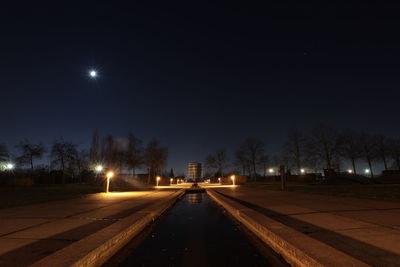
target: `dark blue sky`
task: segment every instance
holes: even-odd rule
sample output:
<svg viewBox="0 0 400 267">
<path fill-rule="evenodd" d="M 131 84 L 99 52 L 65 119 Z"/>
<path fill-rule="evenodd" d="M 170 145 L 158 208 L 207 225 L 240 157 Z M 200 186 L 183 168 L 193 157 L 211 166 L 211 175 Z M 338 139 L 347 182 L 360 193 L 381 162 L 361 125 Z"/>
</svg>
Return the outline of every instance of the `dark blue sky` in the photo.
<svg viewBox="0 0 400 267">
<path fill-rule="evenodd" d="M 2 35 L 0 45 L 0 94 L 2 111 L 0 141 L 12 146 L 23 138 L 50 143 L 56 138 L 63 137 L 85 147 L 89 145 L 92 131 L 97 127 L 103 135 L 125 136 L 130 130 L 146 142 L 155 136 L 170 149 L 169 165 L 178 171 L 185 170 L 187 161 L 202 161 L 207 153 L 219 147 L 233 148 L 247 136 L 259 137 L 266 142 L 269 154 L 277 153 L 288 129 L 297 128 L 307 131 L 317 122 L 324 122 L 340 129 L 347 128 L 398 136 L 400 68 L 399 6 L 378 1 L 374 4 L 366 4 L 361 1 L 347 1 L 345 5 L 310 5 L 279 1 L 280 5 L 268 4 L 215 4 L 202 1 L 173 4 L 162 1 L 103 3 L 84 1 L 78 4 L 62 4 L 57 1 L 52 3 L 4 4 L 1 9 L 0 24 Z M 92 67 L 100 73 L 96 81 L 89 79 L 87 73 Z"/>
</svg>

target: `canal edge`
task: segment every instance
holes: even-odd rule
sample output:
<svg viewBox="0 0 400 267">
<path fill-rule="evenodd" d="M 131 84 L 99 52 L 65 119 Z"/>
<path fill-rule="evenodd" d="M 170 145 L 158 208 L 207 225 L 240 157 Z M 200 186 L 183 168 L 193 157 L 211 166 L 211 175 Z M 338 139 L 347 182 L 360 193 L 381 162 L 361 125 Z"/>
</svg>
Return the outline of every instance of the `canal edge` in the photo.
<svg viewBox="0 0 400 267">
<path fill-rule="evenodd" d="M 33 267 L 58 266 L 58 267 L 71 266 L 77 267 L 84 266 L 100 266 L 106 262 L 136 236 L 140 234 L 146 227 L 150 225 L 167 211 L 185 194 L 185 190 L 180 190 L 159 203 L 155 203 L 148 207 L 142 210 L 132 214 L 105 228 L 54 253 L 29 266 Z"/>
<path fill-rule="evenodd" d="M 314 267 L 325 266 L 371 266 L 346 254 L 309 237 L 289 227 L 279 223 L 270 218 L 263 215 L 240 204 L 226 198 L 213 190 L 208 188 L 206 191 L 210 198 L 218 204 L 245 227 L 263 241 L 267 246 L 271 247 L 274 251 L 282 256 L 290 265 L 306 267 L 310 266 Z M 326 253 L 325 257 L 321 258 L 313 257 L 312 253 L 306 253 L 303 248 L 298 247 L 291 242 L 290 238 L 286 238 L 276 233 L 276 229 L 273 228 L 279 228 L 283 232 L 287 231 L 303 239 L 310 247 L 320 247 L 324 249 Z M 258 218 L 262 218 L 268 222 L 266 223 L 261 223 L 252 217 Z M 270 227 L 266 225 L 270 222 Z"/>
</svg>

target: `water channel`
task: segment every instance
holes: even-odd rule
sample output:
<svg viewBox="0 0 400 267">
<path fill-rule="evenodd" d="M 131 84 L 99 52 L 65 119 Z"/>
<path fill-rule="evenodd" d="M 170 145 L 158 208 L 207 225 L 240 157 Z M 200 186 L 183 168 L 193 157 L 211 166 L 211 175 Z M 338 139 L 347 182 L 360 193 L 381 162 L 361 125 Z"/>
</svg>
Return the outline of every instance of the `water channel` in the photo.
<svg viewBox="0 0 400 267">
<path fill-rule="evenodd" d="M 146 230 L 137 238 L 129 244 L 108 262 L 104 266 L 223 266 L 288 266 L 279 256 L 254 236 L 238 224 L 210 199 L 206 193 L 187 193 L 156 224 Z"/>
</svg>

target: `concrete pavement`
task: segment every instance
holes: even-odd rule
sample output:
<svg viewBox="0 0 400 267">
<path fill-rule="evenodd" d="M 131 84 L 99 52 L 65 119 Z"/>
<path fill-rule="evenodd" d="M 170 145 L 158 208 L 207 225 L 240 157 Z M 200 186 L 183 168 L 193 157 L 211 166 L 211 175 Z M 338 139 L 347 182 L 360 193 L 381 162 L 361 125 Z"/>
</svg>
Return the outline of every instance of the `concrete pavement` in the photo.
<svg viewBox="0 0 400 267">
<path fill-rule="evenodd" d="M 161 188 L 161 190 L 113 193 L 107 194 L 94 194 L 79 198 L 18 207 L 0 210 L 0 266 L 26 266 L 45 259 L 56 252 L 66 250 L 75 243 L 84 244 L 85 239 L 93 239 L 89 243 L 85 241 L 92 248 L 96 247 L 96 242 L 104 242 L 109 238 L 116 235 L 116 229 L 120 232 L 128 226 L 125 221 L 130 220 L 129 226 L 140 221 L 140 227 L 143 227 L 166 208 L 173 203 L 182 191 L 180 187 L 170 188 Z M 111 236 L 103 233 L 103 238 L 92 238 L 98 233 L 106 229 L 114 231 Z"/>
<path fill-rule="evenodd" d="M 269 236 L 267 242 L 274 242 L 271 246 L 276 246 L 280 253 L 289 254 L 288 250 L 294 250 L 286 257 L 299 257 L 300 253 L 304 259 L 311 260 L 305 265 L 348 266 L 360 266 L 364 265 L 381 266 L 400 266 L 400 203 L 350 198 L 275 191 L 242 187 L 225 186 L 220 187 L 211 187 L 207 189 L 222 205 L 228 207 L 233 215 L 242 220 L 248 219 L 247 223 L 262 235 L 261 231 L 267 231 Z M 295 265 L 302 265 L 301 261 L 297 262 L 287 258 L 288 261 Z M 281 248 L 276 242 L 280 242 Z"/>
</svg>

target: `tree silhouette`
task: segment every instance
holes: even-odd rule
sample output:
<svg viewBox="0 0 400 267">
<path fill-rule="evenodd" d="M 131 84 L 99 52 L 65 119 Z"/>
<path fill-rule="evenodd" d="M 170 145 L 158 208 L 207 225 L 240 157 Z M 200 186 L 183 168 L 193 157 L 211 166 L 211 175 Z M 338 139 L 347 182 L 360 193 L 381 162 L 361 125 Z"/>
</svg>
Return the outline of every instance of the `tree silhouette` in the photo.
<svg viewBox="0 0 400 267">
<path fill-rule="evenodd" d="M 296 130 L 290 130 L 287 135 L 283 147 L 283 154 L 289 163 L 290 164 L 289 168 L 291 167 L 295 167 L 297 171 L 297 174 L 301 174 L 301 170 L 303 166 L 305 159 L 305 152 L 307 145 L 307 139 L 300 131 Z"/>
<path fill-rule="evenodd" d="M 93 132 L 92 141 L 89 153 L 89 160 L 91 164 L 96 164 L 100 162 L 100 154 L 99 133 L 97 129 Z"/>
<path fill-rule="evenodd" d="M 56 141 L 53 145 L 51 151 L 52 165 L 57 166 L 59 166 L 60 170 L 61 170 L 63 175 L 62 179 L 62 183 L 65 184 L 65 173 L 66 167 L 70 166 L 74 161 L 76 159 L 77 155 L 76 145 L 70 142 L 65 141 L 61 139 L 61 140 Z"/>
<path fill-rule="evenodd" d="M 372 167 L 372 163 L 376 158 L 376 139 L 374 139 L 374 136 L 367 134 L 364 133 L 360 135 L 360 139 L 362 148 L 362 152 L 363 156 L 367 162 L 368 164 L 370 173 L 372 178 L 374 177 L 373 169 Z"/>
<path fill-rule="evenodd" d="M 315 155 L 319 159 L 323 159 L 326 169 L 330 172 L 333 168 L 333 163 L 338 155 L 339 145 L 339 140 L 336 131 L 332 128 L 323 124 L 319 124 L 313 129 L 312 133 L 308 148 L 311 150 L 310 153 Z"/>
<path fill-rule="evenodd" d="M 22 164 L 29 164 L 32 172 L 34 171 L 34 165 L 33 161 L 37 158 L 38 159 L 42 158 L 43 155 L 45 151 L 45 148 L 43 144 L 39 143 L 35 144 L 31 143 L 26 139 L 22 141 L 17 145 L 16 146 L 20 151 L 22 154 L 16 159 Z"/>
<path fill-rule="evenodd" d="M 377 135 L 373 138 L 375 139 L 377 156 L 381 159 L 384 165 L 384 169 L 387 170 L 388 170 L 388 158 L 390 154 L 390 146 L 388 138 L 387 138 L 383 135 Z"/>
<path fill-rule="evenodd" d="M 154 139 L 148 143 L 145 149 L 144 154 L 145 163 L 149 170 L 149 175 L 153 177 L 154 178 L 156 174 L 161 174 L 162 169 L 165 167 L 167 161 L 168 153 L 168 149 L 165 147 L 161 147 L 159 141 L 155 139 Z M 149 180 L 148 183 L 150 182 Z"/>
<path fill-rule="evenodd" d="M 128 138 L 128 146 L 126 156 L 126 162 L 128 166 L 128 168 L 132 170 L 132 174 L 135 175 L 136 171 L 136 169 L 141 167 L 144 163 L 144 158 L 142 145 L 142 141 L 134 136 L 132 133 L 129 133 Z"/>
<path fill-rule="evenodd" d="M 350 130 L 346 130 L 339 135 L 340 140 L 339 151 L 340 156 L 351 161 L 352 167 L 354 175 L 358 174 L 357 173 L 356 166 L 356 160 L 362 157 L 362 146 L 360 138 L 360 135 Z"/>
<path fill-rule="evenodd" d="M 206 167 L 212 169 L 216 170 L 217 173 L 223 177 L 224 177 L 224 173 L 225 169 L 227 166 L 227 153 L 225 148 L 222 148 L 217 150 L 212 154 L 208 155 L 206 158 Z"/>
<path fill-rule="evenodd" d="M 250 137 L 245 139 L 243 143 L 240 146 L 237 153 L 241 154 L 246 161 L 250 164 L 250 176 L 252 176 L 254 180 L 256 180 L 257 172 L 257 167 L 260 162 L 265 155 L 265 150 L 264 143 L 262 140 L 255 138 L 250 138 Z"/>
</svg>

